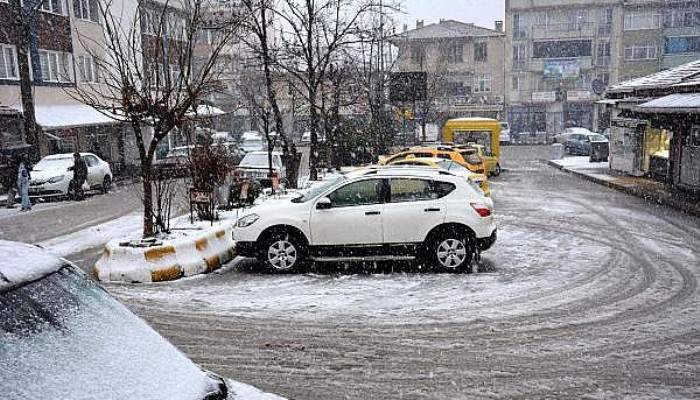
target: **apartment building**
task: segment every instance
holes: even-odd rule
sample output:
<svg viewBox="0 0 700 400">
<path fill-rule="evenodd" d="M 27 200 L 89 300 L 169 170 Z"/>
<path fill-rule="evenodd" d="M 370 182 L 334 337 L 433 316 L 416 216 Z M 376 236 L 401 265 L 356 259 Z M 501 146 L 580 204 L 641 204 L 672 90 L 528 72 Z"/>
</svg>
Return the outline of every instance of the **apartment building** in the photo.
<svg viewBox="0 0 700 400">
<path fill-rule="evenodd" d="M 405 25 L 403 33 L 392 41 L 398 48 L 397 69 L 402 72 L 428 72 L 428 95 L 437 108 L 435 121 L 427 121 L 440 127 L 446 119 L 457 117 L 480 117 L 501 118 L 504 111 L 505 79 L 504 61 L 505 57 L 505 36 L 502 21 L 496 21 L 494 29 L 490 29 L 463 22 L 451 20 L 442 20 L 437 23 L 425 25 L 423 21 L 417 21 L 415 29 L 409 30 Z"/>
<path fill-rule="evenodd" d="M 697 1 L 671 0 L 506 0 L 507 63 L 506 70 L 510 81 L 506 96 L 508 119 L 514 132 L 545 132 L 550 135 L 558 133 L 568 126 L 581 126 L 600 131 L 609 125 L 609 118 L 596 103 L 609 85 L 625 80 L 646 75 L 700 58 L 700 5 Z"/>
</svg>

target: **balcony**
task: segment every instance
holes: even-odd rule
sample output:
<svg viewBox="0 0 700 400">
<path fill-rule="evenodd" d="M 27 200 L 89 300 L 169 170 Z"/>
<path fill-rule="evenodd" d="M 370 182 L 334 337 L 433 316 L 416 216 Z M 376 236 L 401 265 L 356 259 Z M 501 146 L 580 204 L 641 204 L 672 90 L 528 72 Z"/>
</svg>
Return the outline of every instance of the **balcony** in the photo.
<svg viewBox="0 0 700 400">
<path fill-rule="evenodd" d="M 530 60 L 528 71 L 533 72 L 542 73 L 544 70 L 545 62 L 548 61 L 573 60 L 578 61 L 579 67 L 582 70 L 589 70 L 593 68 L 593 64 L 592 57 L 586 56 L 587 57 L 567 58 L 540 58 L 538 59 L 534 58 Z"/>
<path fill-rule="evenodd" d="M 536 25 L 532 27 L 532 38 L 536 40 L 539 39 L 562 39 L 588 37 L 592 37 L 596 36 L 597 31 L 594 23 L 588 22 L 578 22 L 568 23 L 561 23 L 541 25 Z"/>
</svg>

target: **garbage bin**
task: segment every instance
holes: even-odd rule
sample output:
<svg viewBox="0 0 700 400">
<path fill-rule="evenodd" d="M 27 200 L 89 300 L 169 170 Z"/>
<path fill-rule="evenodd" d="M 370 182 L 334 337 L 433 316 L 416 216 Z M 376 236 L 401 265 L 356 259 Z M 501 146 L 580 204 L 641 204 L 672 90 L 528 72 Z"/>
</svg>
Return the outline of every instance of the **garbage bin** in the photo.
<svg viewBox="0 0 700 400">
<path fill-rule="evenodd" d="M 558 160 L 564 158 L 565 150 L 564 152 L 564 147 L 561 143 L 556 143 L 551 146 L 551 159 L 556 160 Z"/>
</svg>

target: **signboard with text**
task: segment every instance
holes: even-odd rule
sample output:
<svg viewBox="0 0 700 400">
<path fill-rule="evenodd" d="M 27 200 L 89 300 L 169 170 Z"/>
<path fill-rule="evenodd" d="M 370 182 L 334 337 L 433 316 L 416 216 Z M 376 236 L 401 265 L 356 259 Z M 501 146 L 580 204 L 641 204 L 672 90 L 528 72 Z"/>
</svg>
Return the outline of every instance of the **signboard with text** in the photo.
<svg viewBox="0 0 700 400">
<path fill-rule="evenodd" d="M 532 102 L 537 103 L 546 103 L 555 102 L 556 100 L 556 92 L 554 91 L 549 91 L 545 92 L 533 92 L 532 95 Z"/>
<path fill-rule="evenodd" d="M 587 101 L 591 100 L 591 92 L 589 91 L 567 91 L 567 100 L 571 102 L 576 101 Z"/>
<path fill-rule="evenodd" d="M 580 63 L 576 60 L 546 60 L 544 63 L 544 77 L 552 79 L 577 79 L 580 75 Z"/>
</svg>

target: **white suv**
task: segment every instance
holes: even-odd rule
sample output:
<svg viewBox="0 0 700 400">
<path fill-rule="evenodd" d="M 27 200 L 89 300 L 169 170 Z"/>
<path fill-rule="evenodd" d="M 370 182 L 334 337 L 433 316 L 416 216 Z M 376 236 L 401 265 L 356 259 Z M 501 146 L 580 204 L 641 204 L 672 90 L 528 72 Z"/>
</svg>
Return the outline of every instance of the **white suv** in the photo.
<svg viewBox="0 0 700 400">
<path fill-rule="evenodd" d="M 463 176 L 457 176 L 445 170 L 411 167 L 386 167 L 360 170 L 336 177 L 294 198 L 272 199 L 250 209 L 248 213 L 239 219 L 233 233 L 238 255 L 256 257 L 274 272 L 291 271 L 307 261 L 370 261 L 423 259 L 427 264 L 444 270 L 455 271 L 466 270 L 474 256 L 491 247 L 496 239 L 496 226 L 493 215 L 493 202 L 476 191 Z"/>
</svg>

